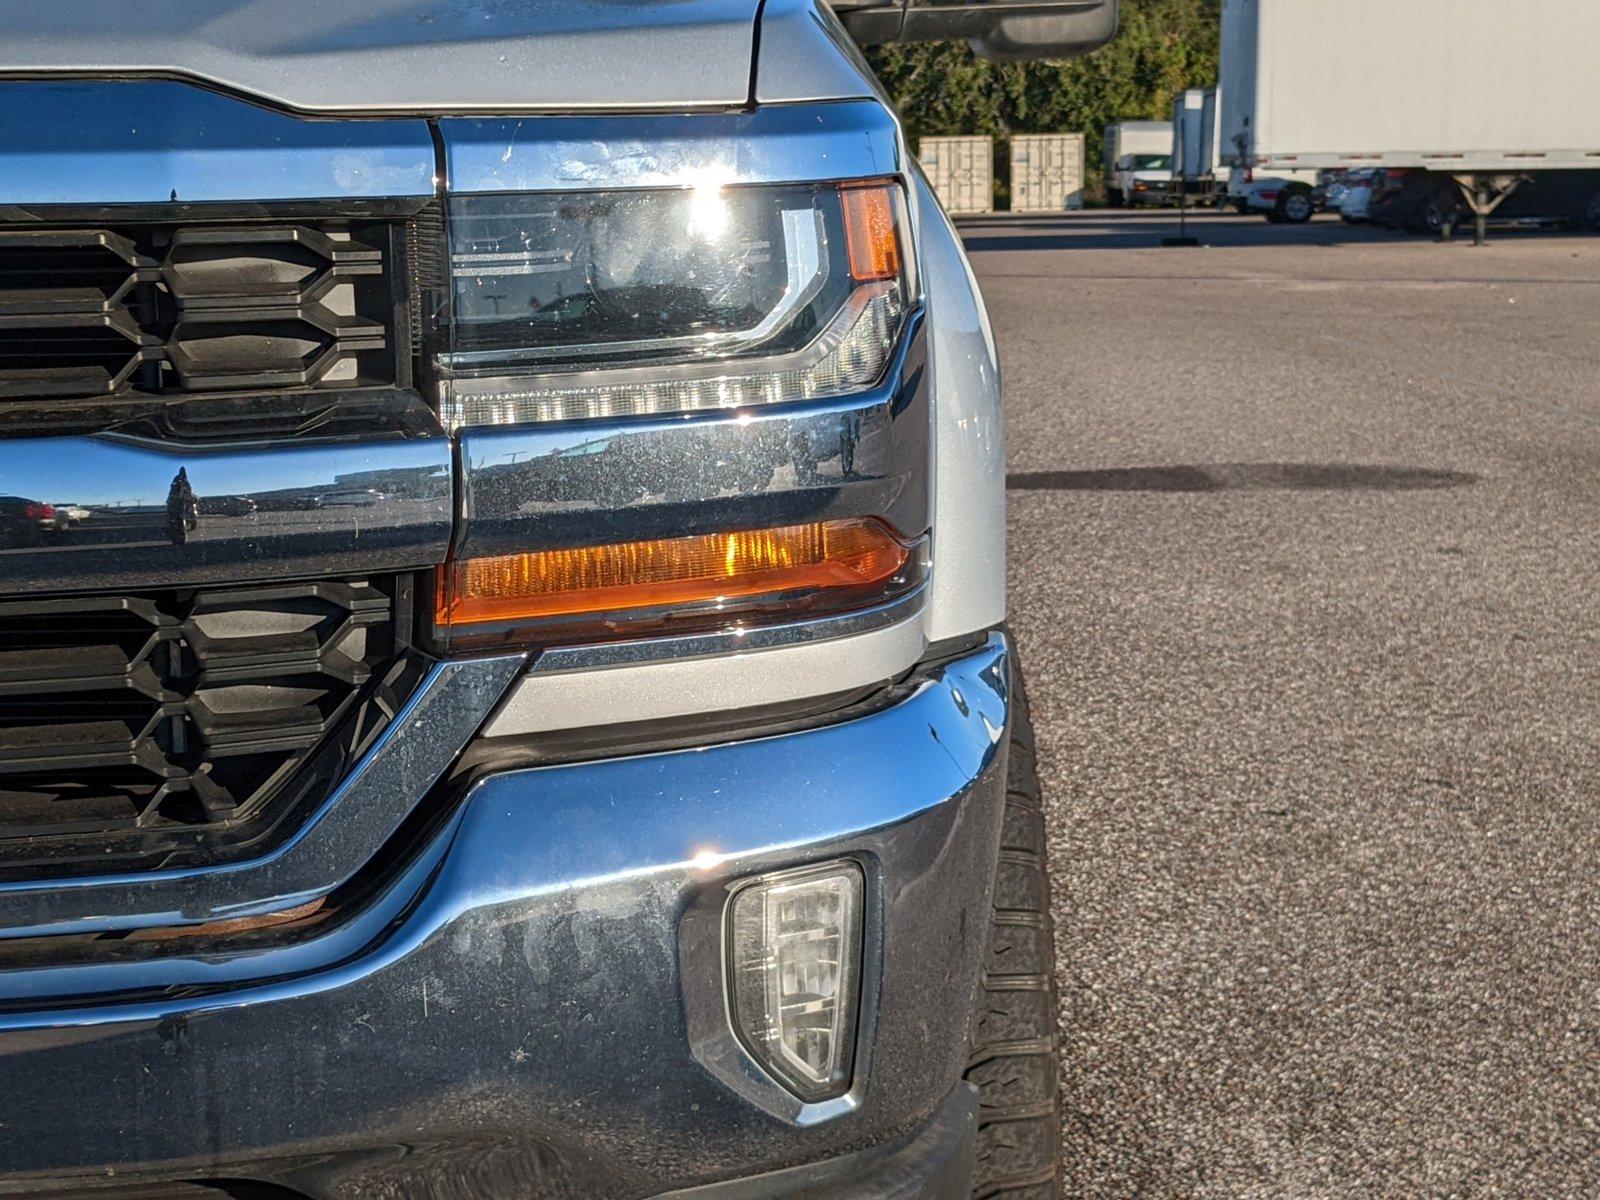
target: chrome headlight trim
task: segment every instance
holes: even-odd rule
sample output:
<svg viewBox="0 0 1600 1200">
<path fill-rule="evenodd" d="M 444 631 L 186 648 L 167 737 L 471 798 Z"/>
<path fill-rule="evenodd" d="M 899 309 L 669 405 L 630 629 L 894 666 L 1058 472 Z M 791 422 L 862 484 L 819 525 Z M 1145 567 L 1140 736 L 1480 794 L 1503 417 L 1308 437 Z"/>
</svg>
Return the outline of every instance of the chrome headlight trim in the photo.
<svg viewBox="0 0 1600 1200">
<path fill-rule="evenodd" d="M 647 113 L 557 117 L 454 118 L 440 121 L 452 193 L 693 187 L 711 177 L 727 185 L 759 183 L 820 183 L 842 179 L 899 176 L 906 170 L 902 141 L 892 113 L 877 101 L 856 100 L 762 106 L 748 111 L 688 115 Z"/>
</svg>

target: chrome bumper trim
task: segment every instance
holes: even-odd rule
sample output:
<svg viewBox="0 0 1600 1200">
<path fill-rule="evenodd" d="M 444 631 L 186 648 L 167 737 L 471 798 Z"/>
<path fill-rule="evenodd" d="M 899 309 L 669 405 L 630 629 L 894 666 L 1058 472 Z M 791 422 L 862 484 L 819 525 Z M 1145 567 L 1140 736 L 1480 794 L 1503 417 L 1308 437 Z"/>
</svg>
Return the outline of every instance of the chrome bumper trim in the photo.
<svg viewBox="0 0 1600 1200">
<path fill-rule="evenodd" d="M 551 648 L 540 653 L 528 667 L 527 677 L 659 662 L 684 660 L 826 641 L 876 631 L 912 618 L 922 609 L 928 586 L 924 583 L 908 594 L 890 602 L 858 612 L 814 620 L 697 635 Z"/>
<path fill-rule="evenodd" d="M 0 515 L 0 595 L 99 590 L 167 589 L 189 585 L 410 568 L 443 562 L 451 534 L 453 465 L 450 440 L 441 432 L 432 435 L 324 443 L 314 441 L 212 446 L 130 439 L 107 435 L 0 440 L 0 493 L 55 506 L 56 528 L 42 532 L 8 530 Z"/>
</svg>

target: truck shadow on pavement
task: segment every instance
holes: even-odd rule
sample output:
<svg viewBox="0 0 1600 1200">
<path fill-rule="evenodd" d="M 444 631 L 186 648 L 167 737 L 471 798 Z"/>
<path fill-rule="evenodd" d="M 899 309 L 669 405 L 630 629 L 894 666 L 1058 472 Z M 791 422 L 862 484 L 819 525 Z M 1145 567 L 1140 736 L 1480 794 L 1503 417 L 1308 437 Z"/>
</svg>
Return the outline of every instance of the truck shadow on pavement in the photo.
<svg viewBox="0 0 1600 1200">
<path fill-rule="evenodd" d="M 1480 476 L 1471 473 L 1412 467 L 1346 464 L 1284 463 L 1215 464 L 1010 473 L 1007 477 L 1007 489 L 1019 491 L 1117 491 L 1195 493 L 1228 490 L 1438 490 L 1478 483 Z"/>
<path fill-rule="evenodd" d="M 968 252 L 1160 248 L 1163 239 L 1180 233 L 1177 214 L 1090 213 L 1047 217 L 962 218 L 957 225 Z M 1186 230 L 1204 246 L 1213 249 L 1251 248 L 1280 245 L 1329 246 L 1420 240 L 1403 233 L 1366 225 L 1352 226 L 1326 216 L 1306 225 L 1273 225 L 1258 217 L 1217 216 L 1209 213 L 1190 217 Z"/>
<path fill-rule="evenodd" d="M 1162 240 L 1179 233 L 1179 216 L 1170 210 L 1150 214 L 1111 210 L 1092 210 L 1055 216 L 963 216 L 956 225 L 968 252 L 1135 249 L 1161 248 Z M 1219 250 L 1276 246 L 1331 247 L 1393 243 L 1433 244 L 1449 249 L 1436 239 L 1371 225 L 1351 225 L 1325 214 L 1304 225 L 1273 225 L 1258 216 L 1242 217 L 1206 212 L 1189 216 L 1186 230 L 1206 248 Z M 1492 227 L 1489 241 L 1557 238 L 1586 240 L 1591 234 L 1552 228 L 1510 228 Z M 1471 232 L 1459 229 L 1453 245 L 1471 248 Z"/>
</svg>

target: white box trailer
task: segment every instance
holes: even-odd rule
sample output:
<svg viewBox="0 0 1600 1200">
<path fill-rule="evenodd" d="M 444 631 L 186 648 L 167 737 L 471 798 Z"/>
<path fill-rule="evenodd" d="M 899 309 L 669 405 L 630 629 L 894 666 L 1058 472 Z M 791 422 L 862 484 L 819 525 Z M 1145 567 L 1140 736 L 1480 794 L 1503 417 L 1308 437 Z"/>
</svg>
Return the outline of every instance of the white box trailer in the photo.
<svg viewBox="0 0 1600 1200">
<path fill-rule="evenodd" d="M 917 157 L 942 205 L 950 214 L 977 214 L 993 212 L 993 140 L 987 136 L 942 136 L 922 138 Z"/>
<path fill-rule="evenodd" d="M 1590 0 L 1353 0 L 1224 0 L 1222 32 L 1224 136 L 1231 162 L 1259 168 L 1370 165 L 1481 171 L 1600 166 L 1600 3 Z"/>
<path fill-rule="evenodd" d="M 1016 135 L 1010 141 L 1011 211 L 1050 212 L 1082 208 L 1084 204 L 1085 140 L 1082 133 Z"/>
<path fill-rule="evenodd" d="M 1181 93 L 1174 99 L 1172 109 L 1172 134 L 1171 151 L 1174 177 L 1193 182 L 1205 173 L 1204 130 L 1203 126 L 1205 89 L 1192 88 Z"/>
<path fill-rule="evenodd" d="M 1223 157 L 1232 167 L 1278 175 L 1321 168 L 1366 166 L 1439 172 L 1460 184 L 1469 205 L 1483 217 L 1533 172 L 1600 168 L 1600 0 L 1286 0 L 1224 0 L 1222 18 Z"/>
<path fill-rule="evenodd" d="M 1221 168 L 1218 116 L 1218 88 L 1188 89 L 1174 100 L 1172 153 L 1174 178 L 1182 181 L 1185 199 L 1197 203 L 1208 203 L 1214 200 L 1219 187 L 1226 187 L 1226 174 Z"/>
<path fill-rule="evenodd" d="M 1222 88 L 1205 88 L 1205 106 L 1200 122 L 1205 133 L 1205 139 L 1202 143 L 1202 155 L 1206 163 L 1206 173 L 1214 179 L 1222 178 Z"/>
</svg>

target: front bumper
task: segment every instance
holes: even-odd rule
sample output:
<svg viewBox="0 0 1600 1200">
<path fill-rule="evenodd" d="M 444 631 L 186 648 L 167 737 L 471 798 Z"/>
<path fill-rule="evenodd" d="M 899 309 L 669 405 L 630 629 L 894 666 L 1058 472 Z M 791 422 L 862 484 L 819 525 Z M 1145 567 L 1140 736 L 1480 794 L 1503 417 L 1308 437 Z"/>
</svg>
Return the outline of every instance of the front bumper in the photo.
<svg viewBox="0 0 1600 1200">
<path fill-rule="evenodd" d="M 1135 188 L 1130 191 L 1130 198 L 1135 205 L 1163 205 L 1176 203 L 1178 199 L 1178 193 L 1175 187 L 1164 185 L 1152 185 L 1142 189 Z"/>
<path fill-rule="evenodd" d="M 1009 700 L 1006 644 L 997 634 L 980 647 L 918 674 L 895 704 L 837 725 L 705 748 L 492 774 L 473 788 L 441 834 L 437 870 L 387 936 L 350 960 L 318 972 L 203 996 L 0 1014 L 0 1195 L 38 1195 L 161 1181 L 240 1178 L 277 1183 L 313 1197 L 643 1197 L 693 1187 L 718 1200 L 782 1195 L 936 1197 L 965 1195 L 975 1109 L 961 1077 L 979 982 L 1002 813 Z M 726 883 L 750 874 L 845 855 L 860 861 L 869 879 L 867 955 L 855 1084 L 843 1099 L 802 1106 L 755 1068 L 726 1028 L 718 942 L 705 919 Z"/>
</svg>

